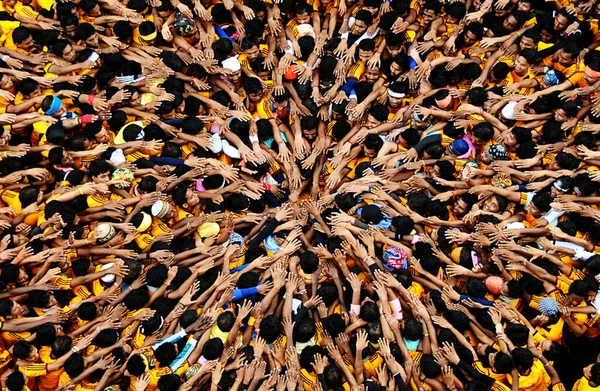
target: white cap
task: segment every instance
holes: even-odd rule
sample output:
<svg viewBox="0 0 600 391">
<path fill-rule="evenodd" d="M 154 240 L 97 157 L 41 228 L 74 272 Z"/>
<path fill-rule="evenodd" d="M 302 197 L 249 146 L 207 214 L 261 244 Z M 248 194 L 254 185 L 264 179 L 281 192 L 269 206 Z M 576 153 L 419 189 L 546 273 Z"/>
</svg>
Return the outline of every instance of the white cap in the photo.
<svg viewBox="0 0 600 391">
<path fill-rule="evenodd" d="M 156 217 L 161 218 L 165 217 L 169 212 L 171 208 L 170 209 L 170 204 L 162 200 L 158 200 L 152 205 L 151 210 L 151 214 Z"/>
<path fill-rule="evenodd" d="M 518 103 L 517 101 L 512 101 L 503 107 L 503 108 L 501 112 L 504 117 L 509 120 L 514 120 L 515 118 L 515 108 Z"/>
<path fill-rule="evenodd" d="M 508 223 L 505 228 L 508 229 L 522 229 L 526 228 L 524 224 L 520 222 L 510 222 L 512 223 Z"/>
<path fill-rule="evenodd" d="M 114 163 L 119 164 L 126 162 L 126 159 L 123 153 L 122 149 L 117 148 L 111 153 L 110 157 L 110 161 Z"/>
<path fill-rule="evenodd" d="M 233 72 L 237 72 L 241 69 L 241 65 L 236 55 L 232 57 L 222 61 L 222 64 L 223 68 L 227 69 Z"/>
<path fill-rule="evenodd" d="M 109 241 L 115 236 L 116 232 L 115 228 L 111 225 L 107 223 L 100 223 L 95 229 L 95 233 L 97 241 L 101 244 L 105 243 Z"/>
<path fill-rule="evenodd" d="M 220 135 L 215 133 L 211 137 L 210 141 L 209 142 L 209 150 L 215 154 L 218 154 L 222 152 L 222 143 Z"/>
<path fill-rule="evenodd" d="M 105 283 L 110 284 L 114 282 L 115 280 L 115 275 L 113 274 L 109 274 L 104 276 L 100 279 Z M 105 264 L 101 267 L 101 271 L 103 271 L 111 268 L 115 264 L 111 263 L 107 263 L 109 264 Z"/>
</svg>

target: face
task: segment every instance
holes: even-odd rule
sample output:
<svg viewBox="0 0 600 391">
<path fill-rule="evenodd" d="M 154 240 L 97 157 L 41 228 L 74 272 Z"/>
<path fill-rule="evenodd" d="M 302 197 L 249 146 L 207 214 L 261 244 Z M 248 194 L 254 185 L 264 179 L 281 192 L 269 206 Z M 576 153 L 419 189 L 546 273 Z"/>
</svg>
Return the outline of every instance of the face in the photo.
<svg viewBox="0 0 600 391">
<path fill-rule="evenodd" d="M 89 15 L 93 17 L 96 17 L 101 16 L 101 13 L 99 5 L 96 5 L 91 11 L 90 9 Z"/>
<path fill-rule="evenodd" d="M 380 125 L 382 123 L 369 114 L 367 118 L 366 124 L 367 128 L 372 129 Z"/>
<path fill-rule="evenodd" d="M 262 92 L 253 92 L 255 93 L 248 94 L 248 97 L 251 102 L 255 103 L 259 102 L 262 98 L 263 95 Z"/>
<path fill-rule="evenodd" d="M 69 62 L 74 62 L 76 58 L 76 53 L 71 45 L 67 45 L 63 51 L 62 55 L 63 59 Z"/>
<path fill-rule="evenodd" d="M 540 37 L 543 43 L 549 43 L 553 41 L 553 35 L 549 32 L 545 30 L 542 29 L 540 32 Z"/>
<path fill-rule="evenodd" d="M 188 189 L 186 193 L 186 202 L 187 206 L 192 207 L 198 204 L 200 200 L 198 196 L 190 189 Z"/>
<path fill-rule="evenodd" d="M 390 57 L 394 57 L 398 55 L 401 52 L 402 48 L 401 46 L 388 46 L 387 48 L 388 52 L 390 55 Z"/>
<path fill-rule="evenodd" d="M 316 128 L 312 129 L 303 129 L 302 132 L 303 136 L 309 143 L 315 140 L 317 136 L 317 132 Z"/>
<path fill-rule="evenodd" d="M 379 8 L 377 7 L 365 7 L 365 10 L 369 12 L 370 13 L 374 16 L 379 10 Z"/>
<path fill-rule="evenodd" d="M 110 179 L 110 172 L 106 172 L 96 176 L 92 176 L 92 181 L 93 179 L 94 183 L 100 184 L 107 183 Z"/>
<path fill-rule="evenodd" d="M 28 361 L 36 361 L 39 357 L 38 349 L 36 347 L 32 346 L 32 350 L 29 357 L 28 356 Z"/>
<path fill-rule="evenodd" d="M 374 53 L 373 51 L 367 51 L 359 49 L 359 60 L 363 62 L 364 63 L 368 62 L 369 58 L 370 60 Z"/>
<path fill-rule="evenodd" d="M 402 102 L 402 99 L 400 98 L 395 98 L 388 95 L 388 102 L 389 106 L 393 108 L 397 108 L 401 106 Z"/>
<path fill-rule="evenodd" d="M 455 201 L 453 210 L 456 216 L 465 216 L 468 211 L 468 206 L 466 202 L 459 198 L 459 199 Z"/>
<path fill-rule="evenodd" d="M 353 26 L 357 35 L 361 35 L 366 31 L 368 27 L 366 23 L 364 21 L 360 20 L 357 19 L 354 24 L 354 26 Z"/>
<path fill-rule="evenodd" d="M 402 72 L 403 70 L 401 66 L 395 62 L 392 62 L 390 66 L 390 74 L 393 76 L 399 76 Z"/>
<path fill-rule="evenodd" d="M 504 20 L 503 25 L 506 30 L 511 31 L 512 31 L 517 27 L 518 23 L 516 19 L 511 15 Z"/>
<path fill-rule="evenodd" d="M 470 31 L 466 31 L 464 35 L 464 42 L 467 47 L 471 46 L 477 42 L 477 36 L 473 33 Z"/>
<path fill-rule="evenodd" d="M 333 111 L 332 112 L 332 118 L 337 121 L 338 120 L 344 120 L 346 118 L 344 114 L 345 113 L 341 113 Z"/>
<path fill-rule="evenodd" d="M 535 206 L 533 202 L 530 202 L 527 206 L 525 212 L 526 210 L 526 213 L 531 215 L 534 216 L 540 214 L 540 213 L 539 209 Z"/>
<path fill-rule="evenodd" d="M 595 78 L 594 78 L 584 74 L 584 81 L 589 85 L 593 85 L 599 79 Z"/>
<path fill-rule="evenodd" d="M 425 9 L 424 11 L 423 9 L 423 19 L 426 25 L 430 23 L 436 18 L 436 14 L 433 10 L 429 9 Z"/>
<path fill-rule="evenodd" d="M 241 70 L 237 70 L 239 71 L 234 72 L 229 76 L 229 80 L 234 84 L 236 84 L 240 81 L 241 77 Z"/>
<path fill-rule="evenodd" d="M 61 104 L 61 106 L 58 111 L 54 114 L 51 116 L 58 118 L 60 118 L 67 110 L 64 104 Z"/>
<path fill-rule="evenodd" d="M 0 88 L 2 88 L 4 90 L 9 90 L 13 89 L 14 85 L 14 84 L 10 78 L 5 74 L 0 80 Z"/>
<path fill-rule="evenodd" d="M 564 110 L 559 108 L 554 113 L 554 117 L 556 121 L 561 122 L 565 122 L 569 119 L 568 118 Z"/>
<path fill-rule="evenodd" d="M 263 72 L 259 72 L 258 71 L 257 76 L 264 81 L 265 81 L 271 80 L 271 72 L 269 71 L 265 71 Z"/>
<path fill-rule="evenodd" d="M 499 18 L 504 18 L 509 12 L 510 11 L 508 7 L 507 8 L 502 10 L 498 9 L 497 8 L 494 12 L 494 15 Z"/>
<path fill-rule="evenodd" d="M 10 315 L 13 319 L 14 318 L 21 316 L 27 313 L 27 307 L 23 306 L 16 302 L 13 302 L 13 306 L 11 309 Z"/>
<path fill-rule="evenodd" d="M 553 198 L 555 198 L 566 193 L 562 192 L 564 191 L 559 190 L 556 186 L 552 186 L 550 194 Z"/>
<path fill-rule="evenodd" d="M 96 134 L 95 138 L 97 142 L 101 143 L 105 143 L 109 141 L 109 135 L 108 130 L 106 130 L 103 126 L 100 131 Z"/>
<path fill-rule="evenodd" d="M 130 104 L 133 106 L 137 106 L 141 104 L 141 97 L 139 93 L 138 92 L 134 92 L 131 96 L 130 100 Z"/>
<path fill-rule="evenodd" d="M 489 212 L 495 213 L 499 211 L 499 204 L 497 199 L 494 195 L 485 200 L 482 207 L 483 210 Z"/>
<path fill-rule="evenodd" d="M 251 62 L 257 59 L 260 55 L 260 51 L 258 47 L 256 46 L 251 47 L 251 48 L 244 50 L 244 52 L 246 55 L 249 61 Z"/>
<path fill-rule="evenodd" d="M 297 14 L 296 17 L 298 23 L 301 24 L 306 24 L 310 23 L 310 16 L 308 13 L 304 13 L 302 14 Z"/>
<path fill-rule="evenodd" d="M 569 67 L 573 64 L 575 59 L 571 53 L 566 53 L 561 51 L 558 56 L 558 63 L 563 66 L 565 67 Z"/>
<path fill-rule="evenodd" d="M 531 3 L 524 1 L 519 1 L 518 3 L 517 10 L 520 11 L 527 13 L 529 13 L 531 10 Z"/>
<path fill-rule="evenodd" d="M 367 149 L 366 146 L 363 145 L 363 151 L 365 156 L 371 159 L 375 158 L 377 156 L 377 152 L 376 151 L 371 149 Z"/>
<path fill-rule="evenodd" d="M 66 25 L 65 31 L 67 35 L 68 36 L 72 38 L 75 36 L 77 26 L 75 25 L 68 25 L 67 27 Z"/>
<path fill-rule="evenodd" d="M 85 44 L 86 42 L 86 46 L 93 47 L 97 47 L 98 45 L 98 35 L 99 34 L 95 33 L 94 34 L 87 39 L 86 38 Z"/>
<path fill-rule="evenodd" d="M 286 100 L 282 102 L 273 102 L 273 104 L 277 111 L 278 110 L 282 110 L 288 107 L 288 101 Z"/>
<path fill-rule="evenodd" d="M 2 134 L 0 137 L 0 145 L 7 145 L 11 138 L 11 134 L 9 130 L 8 129 L 4 129 Z"/>
<path fill-rule="evenodd" d="M 368 68 L 365 74 L 366 81 L 371 84 L 373 84 L 379 79 L 380 73 L 380 69 L 378 68 Z"/>
<path fill-rule="evenodd" d="M 21 49 L 26 50 L 30 50 L 33 45 L 33 39 L 31 35 L 21 43 L 16 45 L 18 47 Z"/>
<path fill-rule="evenodd" d="M 21 267 L 19 275 L 16 282 L 18 286 L 19 285 L 23 285 L 26 284 L 29 279 L 29 278 L 26 272 Z"/>
<path fill-rule="evenodd" d="M 554 22 L 554 29 L 557 31 L 561 32 L 566 28 L 568 23 L 568 19 L 563 15 L 560 14 L 555 17 Z"/>
<path fill-rule="evenodd" d="M 534 40 L 528 37 L 524 37 L 524 35 L 521 39 L 520 44 L 520 46 L 519 44 L 521 50 L 526 49 L 534 49 L 536 48 L 536 44 Z"/>
<path fill-rule="evenodd" d="M 584 297 L 573 294 L 570 294 L 567 296 L 571 306 L 579 306 L 585 299 Z"/>
<path fill-rule="evenodd" d="M 74 162 L 74 160 L 71 156 L 70 154 L 65 151 L 63 153 L 63 157 L 61 161 L 61 163 L 65 166 L 72 166 Z"/>
<path fill-rule="evenodd" d="M 519 75 L 524 75 L 528 71 L 530 66 L 528 62 L 522 56 L 518 56 L 514 64 L 514 69 L 516 74 Z"/>
</svg>

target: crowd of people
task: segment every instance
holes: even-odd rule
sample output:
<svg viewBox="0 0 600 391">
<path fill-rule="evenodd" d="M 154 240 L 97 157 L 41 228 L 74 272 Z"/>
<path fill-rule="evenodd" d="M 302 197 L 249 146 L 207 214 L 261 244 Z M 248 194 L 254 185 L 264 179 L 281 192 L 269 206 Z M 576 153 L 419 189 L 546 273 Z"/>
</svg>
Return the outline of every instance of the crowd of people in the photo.
<svg viewBox="0 0 600 391">
<path fill-rule="evenodd" d="M 2 391 L 383 391 L 600 391 L 600 0 L 0 0 L 0 375 Z"/>
</svg>

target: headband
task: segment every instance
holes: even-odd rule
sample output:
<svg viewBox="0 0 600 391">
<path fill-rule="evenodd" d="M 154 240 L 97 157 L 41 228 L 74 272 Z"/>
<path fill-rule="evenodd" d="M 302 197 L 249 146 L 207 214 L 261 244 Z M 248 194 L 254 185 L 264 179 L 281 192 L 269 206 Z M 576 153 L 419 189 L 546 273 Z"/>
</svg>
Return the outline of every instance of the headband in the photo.
<svg viewBox="0 0 600 391">
<path fill-rule="evenodd" d="M 585 75 L 591 78 L 596 78 L 596 79 L 600 78 L 600 72 L 596 71 L 592 69 L 588 66 L 586 66 L 584 71 Z"/>
<path fill-rule="evenodd" d="M 563 184 L 564 183 L 560 180 L 558 180 L 554 182 L 553 186 L 559 190 L 566 193 L 569 191 L 569 188 Z"/>
<path fill-rule="evenodd" d="M 52 103 L 50 107 L 45 113 L 47 115 L 52 115 L 56 113 L 61 108 L 62 104 L 62 100 L 59 98 L 55 96 L 53 96 L 53 98 Z"/>
<path fill-rule="evenodd" d="M 444 99 L 440 100 L 435 100 L 435 101 L 439 108 L 443 109 L 449 106 L 452 102 L 452 97 L 449 93 Z"/>
<path fill-rule="evenodd" d="M 153 33 L 146 35 L 140 35 L 140 39 L 141 38 L 146 41 L 150 41 L 156 38 L 157 36 L 157 31 L 154 31 Z"/>
<path fill-rule="evenodd" d="M 388 90 L 388 95 L 393 98 L 400 99 L 404 98 L 406 96 L 405 93 L 394 92 L 389 89 Z"/>
</svg>

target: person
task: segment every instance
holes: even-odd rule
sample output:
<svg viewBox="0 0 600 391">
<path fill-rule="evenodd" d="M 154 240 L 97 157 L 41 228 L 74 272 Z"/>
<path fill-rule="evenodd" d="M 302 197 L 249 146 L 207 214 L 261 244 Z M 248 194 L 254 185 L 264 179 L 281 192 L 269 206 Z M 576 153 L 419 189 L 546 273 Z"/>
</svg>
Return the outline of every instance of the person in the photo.
<svg viewBox="0 0 600 391">
<path fill-rule="evenodd" d="M 0 386 L 8 391 L 192 391 L 339 391 L 480 391 L 582 391 L 600 389 L 600 149 L 600 58 L 599 7 L 593 2 L 351 0 L 95 1 L 3 0 L 0 5 L 0 204 Z"/>
</svg>

